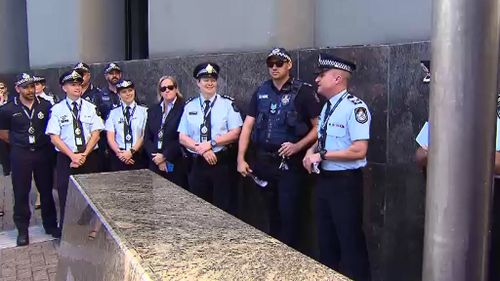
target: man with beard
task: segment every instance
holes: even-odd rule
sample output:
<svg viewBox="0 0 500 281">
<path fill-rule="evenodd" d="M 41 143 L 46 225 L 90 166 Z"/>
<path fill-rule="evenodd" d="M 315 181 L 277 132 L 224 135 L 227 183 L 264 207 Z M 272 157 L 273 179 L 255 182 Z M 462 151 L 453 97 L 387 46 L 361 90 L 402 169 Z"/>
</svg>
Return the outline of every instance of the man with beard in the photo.
<svg viewBox="0 0 500 281">
<path fill-rule="evenodd" d="M 238 170 L 244 178 L 248 175 L 257 177 L 269 182 L 269 186 L 262 188 L 262 195 L 265 199 L 267 216 L 269 221 L 269 233 L 292 247 L 298 247 L 299 198 L 305 175 L 301 162 L 306 150 L 316 139 L 317 118 L 320 111 L 320 105 L 319 100 L 311 85 L 291 77 L 292 60 L 288 52 L 282 48 L 275 48 L 268 54 L 266 62 L 271 79 L 264 82 L 256 91 L 252 97 L 239 140 L 238 165 Z M 256 158 L 251 168 L 246 161 L 245 157 L 251 138 L 256 150 Z"/>
<path fill-rule="evenodd" d="M 29 245 L 28 227 L 31 215 L 29 204 L 32 176 L 41 197 L 41 205 L 42 223 L 46 233 L 58 238 L 62 235 L 57 225 L 57 215 L 52 193 L 53 179 L 51 160 L 49 156 L 52 152 L 52 148 L 49 137 L 44 134 L 48 121 L 51 104 L 35 96 L 34 78 L 25 72 L 17 76 L 15 88 L 19 95 L 12 101 L 0 108 L 0 138 L 11 145 L 11 158 L 12 180 L 14 195 L 14 212 L 13 219 L 18 231 L 17 246 Z"/>
<path fill-rule="evenodd" d="M 315 80 L 318 86 L 318 93 L 328 99 L 319 117 L 318 141 L 308 150 L 303 160 L 303 166 L 309 172 L 319 173 L 316 183 L 315 202 L 316 209 L 315 213 L 320 257 L 320 261 L 326 265 L 355 280 L 365 281 L 371 279 L 367 249 L 362 225 L 363 189 L 363 179 L 362 168 L 367 165 L 366 156 L 368 145 L 371 117 L 367 106 L 363 101 L 348 92 L 348 83 L 356 67 L 354 63 L 337 57 L 324 54 L 320 54 L 318 60 L 318 75 Z"/>
<path fill-rule="evenodd" d="M 99 159 L 94 151 L 96 149 L 100 131 L 104 129 L 104 125 L 102 120 L 97 113 L 96 106 L 89 102 L 81 98 L 82 90 L 81 84 L 83 79 L 76 70 L 73 70 L 63 73 L 59 79 L 59 83 L 66 94 L 66 98 L 53 107 L 46 131 L 57 150 L 57 186 L 59 195 L 60 207 L 60 218 L 61 226 L 63 226 L 64 215 L 69 176 L 74 174 L 91 173 L 98 171 L 98 163 Z"/>
<path fill-rule="evenodd" d="M 95 104 L 95 100 L 98 95 L 99 95 L 101 91 L 98 87 L 94 86 L 91 82 L 91 74 L 89 65 L 85 63 L 81 62 L 80 62 L 75 65 L 73 69 L 77 71 L 81 75 L 83 79 L 82 88 L 82 98 L 90 102 Z"/>
</svg>

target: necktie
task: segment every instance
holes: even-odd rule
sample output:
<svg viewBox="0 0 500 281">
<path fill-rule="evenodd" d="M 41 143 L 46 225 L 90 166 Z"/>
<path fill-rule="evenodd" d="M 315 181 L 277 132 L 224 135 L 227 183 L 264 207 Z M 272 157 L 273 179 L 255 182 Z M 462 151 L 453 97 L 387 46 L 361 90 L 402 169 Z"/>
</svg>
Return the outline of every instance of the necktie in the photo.
<svg viewBox="0 0 500 281">
<path fill-rule="evenodd" d="M 130 106 L 126 106 L 125 116 L 126 120 L 124 129 L 125 141 L 127 143 L 131 143 L 133 142 L 132 138 L 131 121 L 131 110 Z M 127 144 L 125 144 L 125 148 L 127 148 Z"/>
<path fill-rule="evenodd" d="M 83 127 L 79 117 L 79 110 L 78 105 L 76 101 L 72 102 L 73 107 L 72 110 L 74 119 L 73 122 L 75 141 L 76 146 L 79 153 L 81 153 L 85 151 L 86 144 L 85 142 L 85 138 L 83 130 Z"/>
<path fill-rule="evenodd" d="M 208 130 L 207 133 L 207 139 L 210 140 L 211 140 L 211 109 L 209 112 L 210 106 L 210 100 L 205 100 L 204 115 L 204 123 Z"/>
<path fill-rule="evenodd" d="M 73 113 L 76 119 L 77 118 L 78 120 L 78 111 L 79 111 L 77 102 L 75 101 L 72 103 L 73 107 Z"/>
</svg>

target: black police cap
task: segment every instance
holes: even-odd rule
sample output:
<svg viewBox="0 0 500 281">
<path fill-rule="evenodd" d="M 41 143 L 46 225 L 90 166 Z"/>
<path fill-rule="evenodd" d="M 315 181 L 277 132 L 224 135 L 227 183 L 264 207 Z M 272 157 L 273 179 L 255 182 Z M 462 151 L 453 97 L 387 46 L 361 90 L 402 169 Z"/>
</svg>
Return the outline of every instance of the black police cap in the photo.
<svg viewBox="0 0 500 281">
<path fill-rule="evenodd" d="M 46 82 L 46 78 L 41 76 L 33 76 L 34 83 L 35 82 L 45 83 Z"/>
<path fill-rule="evenodd" d="M 72 82 L 78 82 L 82 83 L 83 82 L 83 78 L 82 77 L 78 72 L 78 71 L 72 69 L 63 73 L 60 77 L 59 80 L 60 85 L 64 85 L 65 83 Z"/>
<path fill-rule="evenodd" d="M 85 72 L 90 72 L 90 68 L 89 65 L 83 62 L 80 62 L 74 65 L 73 69 L 78 71 L 81 74 Z"/>
<path fill-rule="evenodd" d="M 114 70 L 116 70 L 120 72 L 121 72 L 121 68 L 117 65 L 119 64 L 114 63 L 110 63 L 105 67 L 104 72 L 106 74 L 107 74 Z"/>
<path fill-rule="evenodd" d="M 330 69 L 337 69 L 345 71 L 351 73 L 356 70 L 356 65 L 352 62 L 342 58 L 327 54 L 323 53 L 320 53 L 318 57 L 318 62 L 317 69 L 316 73 L 320 73 L 324 71 L 326 71 Z"/>
<path fill-rule="evenodd" d="M 421 66 L 426 75 L 423 79 L 423 82 L 426 83 L 430 83 L 431 79 L 431 69 L 430 64 L 431 64 L 430 60 L 422 60 L 421 62 Z"/>
<path fill-rule="evenodd" d="M 118 92 L 123 89 L 130 88 L 134 88 L 134 85 L 132 81 L 130 80 L 121 80 L 116 84 L 116 88 Z"/>
<path fill-rule="evenodd" d="M 204 77 L 209 77 L 217 79 L 219 74 L 220 68 L 217 64 L 210 62 L 205 62 L 207 63 L 202 63 L 197 65 L 194 70 L 193 72 L 193 76 L 195 79 L 206 78 Z"/>
<path fill-rule="evenodd" d="M 284 48 L 275 48 L 268 54 L 267 59 L 268 60 L 272 58 L 278 58 L 279 60 L 292 61 L 291 57 L 287 50 Z"/>
<path fill-rule="evenodd" d="M 33 78 L 30 74 L 24 72 L 17 75 L 16 78 L 15 86 L 24 87 L 35 82 Z"/>
</svg>

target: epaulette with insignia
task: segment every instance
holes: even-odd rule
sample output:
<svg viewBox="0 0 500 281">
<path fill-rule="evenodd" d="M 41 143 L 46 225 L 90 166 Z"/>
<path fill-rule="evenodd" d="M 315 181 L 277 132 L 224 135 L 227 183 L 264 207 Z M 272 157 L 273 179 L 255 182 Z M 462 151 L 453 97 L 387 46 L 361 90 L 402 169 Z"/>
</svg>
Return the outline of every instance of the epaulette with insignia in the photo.
<svg viewBox="0 0 500 281">
<path fill-rule="evenodd" d="M 186 104 L 187 104 L 194 100 L 194 99 L 198 98 L 198 96 L 194 96 L 189 98 L 188 98 L 185 103 Z"/>
<path fill-rule="evenodd" d="M 352 103 L 356 105 L 364 103 L 360 100 L 360 99 L 350 94 L 347 97 L 348 100 L 352 102 Z"/>
<path fill-rule="evenodd" d="M 230 100 L 233 101 L 235 100 L 234 97 L 232 97 L 228 95 L 221 95 L 222 98 L 225 98 Z"/>
</svg>

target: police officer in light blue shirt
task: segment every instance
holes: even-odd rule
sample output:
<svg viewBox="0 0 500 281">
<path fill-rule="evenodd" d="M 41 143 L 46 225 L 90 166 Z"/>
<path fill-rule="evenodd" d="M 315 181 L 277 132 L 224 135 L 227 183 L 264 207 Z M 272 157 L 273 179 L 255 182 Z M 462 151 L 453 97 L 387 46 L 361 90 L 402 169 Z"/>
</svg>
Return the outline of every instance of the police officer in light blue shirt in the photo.
<svg viewBox="0 0 500 281">
<path fill-rule="evenodd" d="M 224 210 L 228 211 L 230 207 L 231 184 L 227 176 L 236 171 L 230 171 L 234 166 L 234 161 L 228 152 L 228 146 L 236 142 L 241 131 L 242 119 L 231 97 L 217 94 L 217 80 L 220 69 L 216 63 L 202 63 L 195 67 L 193 74 L 200 91 L 200 95 L 190 99 L 186 102 L 179 126 L 179 141 L 187 150 L 189 154 L 193 159 L 192 167 L 188 177 L 189 187 L 192 192 L 207 201 L 211 196 L 215 205 Z"/>
<path fill-rule="evenodd" d="M 61 227 L 63 224 L 65 207 L 69 176 L 73 174 L 90 173 L 98 171 L 98 161 L 97 153 L 93 152 L 96 149 L 100 131 L 104 129 L 104 124 L 97 111 L 95 105 L 81 98 L 82 84 L 83 79 L 77 71 L 71 70 L 62 74 L 59 80 L 63 90 L 66 94 L 66 98 L 52 107 L 51 111 L 51 115 L 47 125 L 46 134 L 50 136 L 52 142 L 55 146 L 57 152 L 57 162 L 56 166 L 57 174 L 57 185 L 60 203 L 60 215 Z"/>
<path fill-rule="evenodd" d="M 366 165 L 366 156 L 368 145 L 371 117 L 367 106 L 363 101 L 349 93 L 347 89 L 349 80 L 356 67 L 354 63 L 337 57 L 320 53 L 318 61 L 319 74 L 315 80 L 318 86 L 318 93 L 328 99 L 319 117 L 318 140 L 307 152 L 302 164 L 309 173 L 313 171 L 319 173 L 316 185 L 316 221 L 321 262 L 354 280 L 371 280 L 366 244 L 362 224 L 363 188 L 363 177 L 361 168 Z"/>
<path fill-rule="evenodd" d="M 116 86 L 119 95 L 121 100 L 119 107 L 112 109 L 105 123 L 105 128 L 107 132 L 107 139 L 109 147 L 113 152 L 110 156 L 110 166 L 112 171 L 127 170 L 132 170 L 145 168 L 145 164 L 142 155 L 142 149 L 144 137 L 144 133 L 147 117 L 147 108 L 143 106 L 138 105 L 135 100 L 136 94 L 134 84 L 129 80 L 121 80 Z"/>
</svg>

